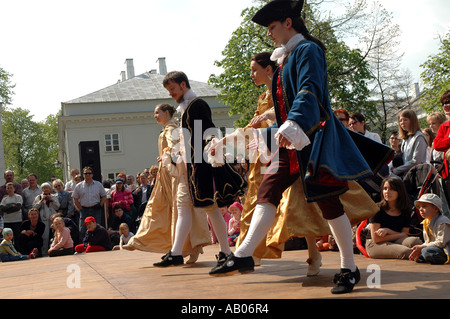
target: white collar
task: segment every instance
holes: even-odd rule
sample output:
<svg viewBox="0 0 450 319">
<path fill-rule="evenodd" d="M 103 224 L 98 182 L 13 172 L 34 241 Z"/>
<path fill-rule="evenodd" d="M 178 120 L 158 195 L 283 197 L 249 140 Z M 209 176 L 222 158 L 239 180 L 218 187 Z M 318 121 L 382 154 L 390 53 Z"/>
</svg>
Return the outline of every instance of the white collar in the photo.
<svg viewBox="0 0 450 319">
<path fill-rule="evenodd" d="M 287 56 L 298 44 L 304 40 L 305 40 L 305 38 L 302 34 L 298 33 L 292 37 L 284 46 L 282 43 L 281 47 L 274 50 L 271 56 L 271 60 L 273 61 L 277 61 L 278 64 L 281 64 Z"/>
<path fill-rule="evenodd" d="M 185 94 L 183 97 L 183 101 L 181 102 L 177 108 L 177 111 L 182 114 L 184 113 L 184 112 L 192 101 L 196 98 L 197 98 L 197 94 L 196 96 L 195 92 L 190 89 L 185 93 Z"/>
</svg>

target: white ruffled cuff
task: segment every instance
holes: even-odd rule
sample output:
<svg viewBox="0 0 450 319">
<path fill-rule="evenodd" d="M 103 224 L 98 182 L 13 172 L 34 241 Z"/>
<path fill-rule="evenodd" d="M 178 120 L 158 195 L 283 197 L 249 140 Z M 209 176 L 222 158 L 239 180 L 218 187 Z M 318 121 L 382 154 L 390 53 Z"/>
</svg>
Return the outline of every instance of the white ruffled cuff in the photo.
<svg viewBox="0 0 450 319">
<path fill-rule="evenodd" d="M 172 160 L 170 152 L 164 152 L 161 157 L 161 160 L 163 167 L 168 167 L 171 163 L 172 165 Z"/>
<path fill-rule="evenodd" d="M 288 149 L 295 149 L 298 151 L 300 151 L 311 143 L 308 137 L 304 132 L 302 128 L 296 122 L 291 120 L 287 120 L 286 122 L 282 124 L 275 135 L 276 140 L 279 141 L 280 135 L 281 134 L 292 144 L 286 148 Z"/>
<path fill-rule="evenodd" d="M 207 153 L 207 160 L 212 166 L 213 167 L 220 167 L 224 165 L 225 164 L 223 156 L 223 151 L 220 149 L 224 147 L 222 141 L 216 138 L 213 138 L 205 147 L 204 151 Z M 215 150 L 215 155 L 212 155 L 211 152 L 214 148 Z"/>
<path fill-rule="evenodd" d="M 161 157 L 161 161 L 164 168 L 165 167 L 169 172 L 172 176 L 177 176 L 177 174 L 176 165 L 173 164 L 172 159 L 172 154 L 169 152 L 164 152 Z"/>
</svg>

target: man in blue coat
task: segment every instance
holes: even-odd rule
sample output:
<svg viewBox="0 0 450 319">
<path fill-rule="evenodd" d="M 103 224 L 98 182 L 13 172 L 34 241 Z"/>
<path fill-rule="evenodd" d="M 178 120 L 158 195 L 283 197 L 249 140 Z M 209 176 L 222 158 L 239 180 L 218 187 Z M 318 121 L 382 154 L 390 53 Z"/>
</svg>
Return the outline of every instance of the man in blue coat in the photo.
<svg viewBox="0 0 450 319">
<path fill-rule="evenodd" d="M 280 66 L 274 75 L 272 89 L 277 119 L 277 124 L 268 130 L 276 131 L 275 138 L 278 144 L 278 160 L 272 161 L 259 189 L 257 203 L 248 233 L 244 241 L 220 268 L 213 269 L 209 274 L 215 276 L 254 271 L 252 255 L 255 248 L 264 237 L 272 225 L 276 212 L 284 191 L 300 176 L 302 180 L 306 199 L 310 202 L 317 202 L 329 224 L 340 251 L 341 269 L 335 276 L 332 292 L 336 294 L 352 292 L 354 286 L 360 279 L 360 274 L 353 257 L 353 245 L 351 225 L 338 196 L 348 191 L 347 182 L 371 176 L 373 172 L 346 129 L 333 114 L 330 105 L 327 78 L 327 66 L 325 56 L 325 46 L 317 39 L 310 35 L 300 15 L 304 1 L 273 0 L 257 12 L 252 21 L 268 28 L 268 35 L 277 47 L 272 56 L 272 60 L 276 60 Z"/>
</svg>

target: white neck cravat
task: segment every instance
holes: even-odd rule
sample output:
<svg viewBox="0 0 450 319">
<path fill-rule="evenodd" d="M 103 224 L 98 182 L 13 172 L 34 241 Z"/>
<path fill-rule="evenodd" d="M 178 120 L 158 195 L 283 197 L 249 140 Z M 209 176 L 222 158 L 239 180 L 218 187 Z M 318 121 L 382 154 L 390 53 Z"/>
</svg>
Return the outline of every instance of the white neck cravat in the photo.
<svg viewBox="0 0 450 319">
<path fill-rule="evenodd" d="M 275 49 L 271 56 L 271 60 L 273 61 L 277 61 L 278 64 L 281 64 L 290 52 L 301 42 L 305 39 L 303 35 L 299 33 L 298 33 L 292 37 L 285 45 L 282 44 L 280 48 Z"/>
<path fill-rule="evenodd" d="M 183 97 L 183 102 L 181 102 L 177 108 L 177 112 L 183 114 L 189 105 L 197 96 L 194 91 L 193 92 L 190 88 L 185 94 Z"/>
</svg>

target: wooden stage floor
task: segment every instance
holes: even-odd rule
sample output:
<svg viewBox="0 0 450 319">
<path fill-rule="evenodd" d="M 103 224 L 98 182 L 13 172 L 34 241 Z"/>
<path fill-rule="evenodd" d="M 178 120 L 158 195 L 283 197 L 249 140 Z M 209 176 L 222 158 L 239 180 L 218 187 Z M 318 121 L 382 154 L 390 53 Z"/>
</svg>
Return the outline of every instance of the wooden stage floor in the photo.
<svg viewBox="0 0 450 319">
<path fill-rule="evenodd" d="M 306 268 L 307 250 L 285 251 L 281 260 L 262 260 L 262 265 L 256 268 L 254 273 L 224 277 L 212 277 L 207 274 L 215 264 L 215 255 L 218 251 L 218 245 L 204 247 L 204 254 L 200 256 L 196 264 L 164 269 L 152 267 L 153 263 L 160 260 L 161 254 L 132 251 L 115 251 L 49 258 L 45 257 L 32 260 L 2 263 L 0 274 L 0 292 L 3 299 L 176 299 L 186 300 L 191 299 L 235 299 L 239 300 L 248 299 L 350 299 L 433 299 L 450 298 L 450 265 L 430 265 L 401 260 L 380 260 L 368 259 L 361 255 L 355 255 L 362 279 L 351 294 L 343 295 L 334 295 L 330 293 L 333 275 L 339 267 L 339 254 L 335 252 L 323 252 L 321 273 L 315 277 L 306 277 Z"/>
</svg>

